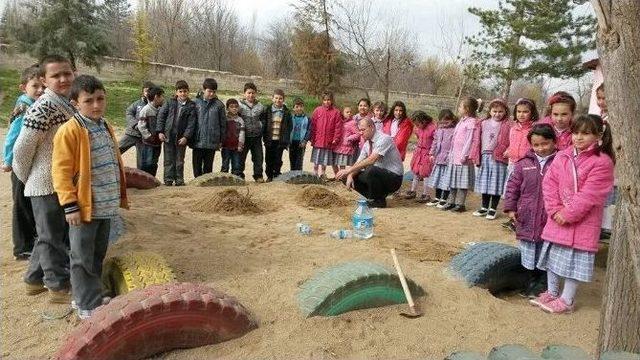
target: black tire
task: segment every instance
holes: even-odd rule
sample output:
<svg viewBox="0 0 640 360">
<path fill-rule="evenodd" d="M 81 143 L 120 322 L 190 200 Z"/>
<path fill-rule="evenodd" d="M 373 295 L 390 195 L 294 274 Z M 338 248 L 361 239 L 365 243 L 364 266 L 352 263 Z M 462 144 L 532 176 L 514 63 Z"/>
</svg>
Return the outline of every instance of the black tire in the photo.
<svg viewBox="0 0 640 360">
<path fill-rule="evenodd" d="M 532 273 L 521 265 L 520 250 L 516 247 L 500 243 L 489 242 L 474 245 L 454 257 L 451 263 L 451 270 L 462 278 L 470 286 L 476 286 L 487 289 L 493 294 L 508 290 L 524 289 L 528 284 Z"/>
<path fill-rule="evenodd" d="M 280 181 L 291 184 L 324 184 L 324 182 L 321 178 L 317 176 L 312 173 L 298 170 L 290 171 L 282 174 L 274 179 L 276 181 Z"/>
</svg>

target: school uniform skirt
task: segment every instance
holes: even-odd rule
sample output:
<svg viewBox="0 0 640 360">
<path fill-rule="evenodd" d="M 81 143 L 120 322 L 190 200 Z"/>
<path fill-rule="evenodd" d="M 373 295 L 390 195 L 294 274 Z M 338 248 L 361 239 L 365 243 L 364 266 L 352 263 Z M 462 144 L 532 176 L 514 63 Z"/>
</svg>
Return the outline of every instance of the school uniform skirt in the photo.
<svg viewBox="0 0 640 360">
<path fill-rule="evenodd" d="M 474 185 L 474 165 L 455 165 L 451 164 L 448 168 L 449 186 L 452 189 L 473 189 Z"/>
<path fill-rule="evenodd" d="M 519 246 L 521 253 L 521 263 L 524 268 L 531 270 L 535 270 L 537 262 L 538 262 L 544 242 L 539 241 L 535 242 L 523 240 L 519 240 Z"/>
<path fill-rule="evenodd" d="M 348 154 L 334 153 L 334 164 L 332 165 L 339 166 L 351 166 L 355 163 L 356 157 L 352 154 Z"/>
<path fill-rule="evenodd" d="M 482 194 L 497 195 L 501 195 L 503 194 L 507 177 L 507 165 L 503 163 L 494 160 L 492 153 L 483 153 L 481 159 L 481 164 L 480 169 L 476 175 L 475 182 L 475 192 Z"/>
<path fill-rule="evenodd" d="M 317 165 L 334 165 L 334 154 L 331 149 L 317 148 L 313 147 L 311 157 L 311 162 Z"/>
<path fill-rule="evenodd" d="M 595 257 L 595 253 L 572 248 L 545 241 L 542 247 L 539 261 L 537 267 L 542 270 L 550 271 L 562 277 L 569 278 L 584 282 L 592 282 Z"/>
<path fill-rule="evenodd" d="M 428 178 L 428 185 L 429 187 L 443 190 L 447 191 L 450 189 L 449 185 L 450 177 L 449 179 L 448 164 L 436 164 L 433 168 Z"/>
</svg>

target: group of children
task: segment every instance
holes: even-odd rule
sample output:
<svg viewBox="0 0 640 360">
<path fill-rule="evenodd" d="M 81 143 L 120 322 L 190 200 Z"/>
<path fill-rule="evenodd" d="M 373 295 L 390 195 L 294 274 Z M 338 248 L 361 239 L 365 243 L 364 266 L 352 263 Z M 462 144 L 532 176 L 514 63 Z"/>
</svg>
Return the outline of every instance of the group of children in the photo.
<svg viewBox="0 0 640 360">
<path fill-rule="evenodd" d="M 245 158 L 251 151 L 254 180 L 263 182 L 263 155 L 267 182 L 280 175 L 283 151 L 288 148 L 291 170 L 301 170 L 308 141 L 313 147 L 311 157 L 316 175 L 325 176 L 328 165 L 336 172 L 354 164 L 363 141 L 357 126 L 359 119 L 370 118 L 378 131 L 391 135 L 403 160 L 413 132 L 418 139 L 410 162 L 414 179 L 406 197 L 446 211 L 464 212 L 467 192 L 472 189 L 481 194 L 482 206 L 472 215 L 495 219 L 500 199 L 504 197 L 504 211 L 513 221 L 522 253 L 522 266 L 547 272 L 547 289 L 531 301 L 550 313 L 571 312 L 578 284 L 591 280 L 605 201 L 612 187 L 614 157 L 610 129 L 601 116 L 587 115 L 573 119 L 576 103 L 570 95 L 562 91 L 549 98 L 547 116 L 539 121 L 535 103 L 528 99 L 517 99 L 511 120 L 507 103 L 499 98 L 489 102 L 487 117 L 478 120 L 479 101 L 469 96 L 458 104 L 459 121 L 451 110 L 441 110 L 437 123 L 422 110 L 408 117 L 405 104 L 395 101 L 388 114 L 384 103 L 360 99 L 355 116 L 349 106 L 339 111 L 330 92 L 322 95 L 322 103 L 308 119 L 301 98 L 293 100 L 293 112 L 284 104 L 285 93 L 275 89 L 271 104 L 265 107 L 256 100 L 257 87 L 252 83 L 245 84 L 243 100 L 230 99 L 224 104 L 216 97 L 217 85 L 215 79 L 204 79 L 201 95 L 191 101 L 187 82 L 181 80 L 175 84 L 175 95 L 165 102 L 162 88 L 145 82 L 142 97 L 127 109 L 127 127 L 120 143 L 115 139 L 113 129 L 103 118 L 106 106 L 106 89 L 95 76 L 75 76 L 68 59 L 53 54 L 22 73 L 21 91 L 6 140 L 3 170 L 12 173 L 14 208 L 13 229 L 14 257 L 30 261 L 24 280 L 28 296 L 48 291 L 52 302 L 67 302 L 73 287 L 73 304 L 81 318 L 89 317 L 96 307 L 110 300 L 102 296 L 100 280 L 111 220 L 120 207 L 128 208 L 121 153 L 135 145 L 138 153 L 138 167 L 155 176 L 161 147 L 164 151 L 164 184 L 184 186 L 184 158 L 187 145 L 193 149 L 194 177 L 211 172 L 215 150 L 222 150 L 222 169 L 244 178 Z M 601 107 L 606 111 L 603 86 L 598 91 Z M 424 181 L 421 195 L 417 195 L 418 181 Z M 564 279 L 564 289 L 560 292 L 560 280 Z M 436 189 L 433 200 L 429 188 Z"/>
<path fill-rule="evenodd" d="M 603 84 L 597 90 L 602 115 L 585 115 L 574 118 L 576 102 L 567 92 L 558 92 L 549 99 L 546 117 L 539 119 L 535 103 L 529 99 L 518 99 L 513 109 L 513 121 L 509 116 L 509 109 L 505 101 L 497 98 L 489 103 L 487 116 L 481 120 L 476 118 L 479 105 L 477 99 L 465 98 L 458 107 L 460 121 L 447 109 L 440 113 L 438 127 L 426 114 L 416 113 L 413 119 L 418 140 L 411 163 L 414 179 L 405 198 L 415 198 L 419 180 L 425 181 L 422 194 L 417 200 L 446 211 L 465 212 L 466 192 L 473 189 L 482 196 L 481 207 L 471 215 L 495 220 L 500 199 L 504 197 L 504 211 L 512 222 L 521 251 L 522 265 L 533 272 L 531 284 L 525 293 L 533 304 L 551 313 L 564 313 L 573 311 L 576 292 L 580 282 L 592 281 L 595 254 L 598 249 L 604 207 L 612 193 L 615 158 L 610 127 L 606 122 L 606 103 Z M 435 188 L 435 199 L 429 203 L 429 187 Z M 538 284 L 546 277 L 546 291 L 541 291 Z M 565 286 L 559 291 L 562 279 Z"/>
<path fill-rule="evenodd" d="M 5 143 L 3 171 L 12 172 L 14 257 L 18 260 L 30 260 L 24 278 L 27 296 L 47 292 L 51 303 L 71 303 L 80 318 L 89 318 L 95 308 L 110 300 L 103 296 L 101 280 L 102 265 L 107 249 L 111 219 L 118 214 L 118 208 L 128 208 L 123 165 L 113 129 L 103 118 L 106 107 L 106 92 L 101 82 L 93 76 L 84 75 L 76 76 L 68 59 L 58 55 L 45 56 L 40 63 L 23 71 L 20 88 L 25 93 L 18 98 Z"/>
</svg>

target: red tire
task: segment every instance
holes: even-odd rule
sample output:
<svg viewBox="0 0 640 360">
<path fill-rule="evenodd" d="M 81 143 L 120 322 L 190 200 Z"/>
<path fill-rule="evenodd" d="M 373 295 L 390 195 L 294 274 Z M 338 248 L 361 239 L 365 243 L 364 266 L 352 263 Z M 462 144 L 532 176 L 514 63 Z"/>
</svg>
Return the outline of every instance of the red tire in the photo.
<svg viewBox="0 0 640 360">
<path fill-rule="evenodd" d="M 160 181 L 148 173 L 144 171 L 134 168 L 128 167 L 124 167 L 127 188 L 147 189 L 151 189 L 161 185 Z"/>
<path fill-rule="evenodd" d="M 223 342 L 243 335 L 258 326 L 253 316 L 234 298 L 203 285 L 187 283 L 172 283 L 152 286 L 114 298 L 109 304 L 99 307 L 91 317 L 83 322 L 71 332 L 53 359 L 81 359 L 104 360 L 143 359 L 158 353 L 180 348 L 190 348 Z"/>
</svg>

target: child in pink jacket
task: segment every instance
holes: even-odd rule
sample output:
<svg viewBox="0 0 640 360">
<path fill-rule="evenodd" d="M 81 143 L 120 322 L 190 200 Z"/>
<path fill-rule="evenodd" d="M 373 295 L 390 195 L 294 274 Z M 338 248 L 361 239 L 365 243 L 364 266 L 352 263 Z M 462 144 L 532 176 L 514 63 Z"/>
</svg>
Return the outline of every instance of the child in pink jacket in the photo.
<svg viewBox="0 0 640 360">
<path fill-rule="evenodd" d="M 311 157 L 311 161 L 314 165 L 314 174 L 326 179 L 326 166 L 334 164 L 333 151 L 340 143 L 342 135 L 342 116 L 340 112 L 334 105 L 334 99 L 333 94 L 329 92 L 325 92 L 322 96 L 322 105 L 317 107 L 314 111 L 311 118 L 311 133 L 310 138 L 313 149 Z"/>
<path fill-rule="evenodd" d="M 614 165 L 615 158 L 609 126 L 598 115 L 586 115 L 578 118 L 571 127 L 573 145 L 557 154 L 543 181 L 543 197 L 548 218 L 542 234 L 544 242 L 537 268 L 547 271 L 547 282 L 548 290 L 531 302 L 545 310 L 552 313 L 567 313 L 573 311 L 575 297 L 579 282 L 588 282 L 592 281 L 595 255 L 598 249 L 598 244 L 605 200 L 613 185 Z M 560 282 L 564 278 L 564 288 L 560 293 Z"/>
<path fill-rule="evenodd" d="M 416 192 L 419 181 L 423 180 L 423 189 L 421 194 L 417 201 L 420 203 L 426 203 L 431 201 L 429 194 L 429 175 L 431 174 L 435 159 L 429 154 L 433 143 L 436 129 L 436 125 L 431 117 L 423 111 L 415 111 L 411 118 L 414 124 L 414 129 L 417 139 L 416 148 L 413 153 L 410 165 L 413 177 L 411 188 L 405 195 L 406 200 L 416 198 L 417 194 Z"/>
<path fill-rule="evenodd" d="M 344 169 L 348 166 L 352 166 L 355 162 L 356 158 L 355 157 L 356 150 L 360 139 L 360 135 L 358 131 L 357 124 L 353 119 L 351 107 L 344 107 L 343 111 L 342 134 L 340 145 L 337 146 L 334 151 L 334 163 L 333 167 L 334 173 L 338 173 L 339 169 Z"/>
<path fill-rule="evenodd" d="M 478 130 L 476 115 L 479 105 L 477 100 L 471 97 L 467 97 L 460 102 L 458 110 L 461 118 L 454 130 L 451 152 L 449 158 L 448 177 L 450 188 L 449 198 L 447 204 L 441 210 L 461 213 L 466 211 L 465 203 L 468 190 L 474 188 L 474 166 L 470 157 L 471 147 L 475 134 Z"/>
<path fill-rule="evenodd" d="M 480 122 L 477 134 L 472 145 L 471 157 L 478 170 L 475 179 L 475 192 L 481 194 L 482 198 L 481 207 L 471 215 L 478 217 L 484 217 L 489 220 L 495 219 L 497 215 L 498 204 L 504 189 L 507 177 L 507 159 L 504 154 L 509 145 L 509 137 L 511 125 L 507 103 L 502 99 L 493 99 L 489 104 L 489 112 L 487 117 Z"/>
<path fill-rule="evenodd" d="M 571 95 L 563 91 L 559 91 L 549 98 L 548 103 L 548 115 L 540 121 L 552 125 L 556 133 L 558 151 L 561 151 L 571 146 L 572 136 L 571 129 L 571 125 L 576 106 L 576 101 Z"/>
</svg>

